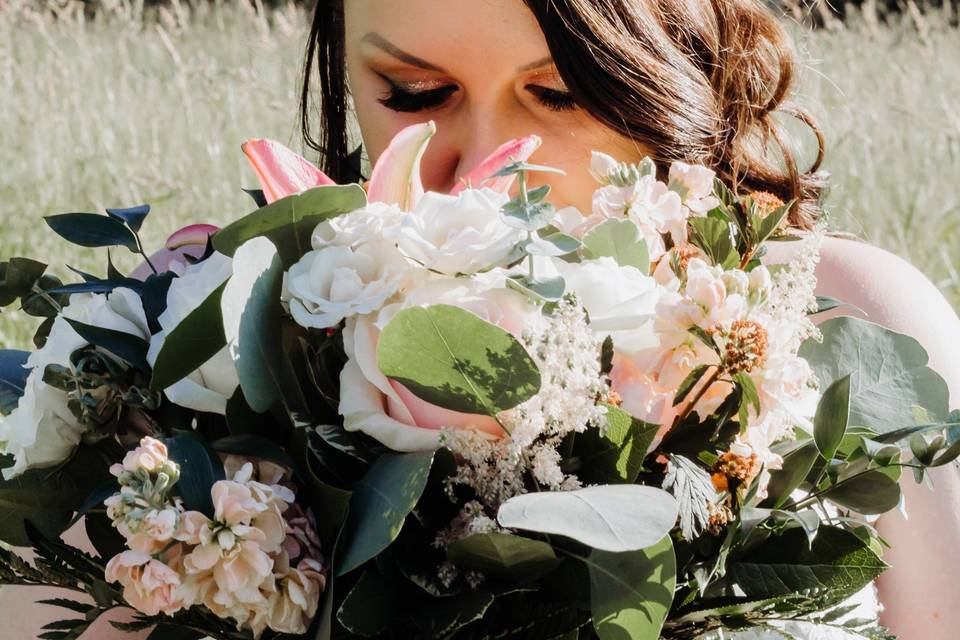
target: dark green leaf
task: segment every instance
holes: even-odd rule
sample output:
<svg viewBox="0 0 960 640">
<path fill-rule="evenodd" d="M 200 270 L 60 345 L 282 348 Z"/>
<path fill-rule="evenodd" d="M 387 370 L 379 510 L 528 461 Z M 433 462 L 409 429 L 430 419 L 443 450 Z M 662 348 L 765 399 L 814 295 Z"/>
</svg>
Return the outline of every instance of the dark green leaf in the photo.
<svg viewBox="0 0 960 640">
<path fill-rule="evenodd" d="M 275 462 L 285 467 L 291 468 L 295 466 L 291 457 L 282 446 L 264 437 L 250 434 L 241 434 L 224 437 L 212 442 L 212 447 L 217 453 L 232 454 L 252 458 L 265 459 Z"/>
<path fill-rule="evenodd" d="M 375 569 L 364 570 L 357 582 L 346 596 L 337 612 L 337 619 L 348 632 L 364 637 L 374 637 L 389 627 L 394 617 L 400 613 L 402 602 L 397 596 L 398 589 L 397 585 L 383 576 Z"/>
<path fill-rule="evenodd" d="M 780 536 L 771 538 L 744 556 L 730 561 L 727 568 L 729 577 L 740 587 L 748 599 L 756 599 L 787 595 L 811 589 L 826 589 L 838 601 L 852 595 L 875 579 L 887 566 L 865 543 L 852 533 L 832 526 L 822 526 L 811 548 L 807 547 L 807 535 L 802 529 L 790 529 Z"/>
<path fill-rule="evenodd" d="M 414 507 L 425 487 L 433 459 L 433 452 L 403 454 L 395 453 L 384 454 L 375 461 L 366 475 L 356 486 L 350 501 L 349 513 L 344 527 L 343 550 L 338 560 L 336 575 L 340 576 L 358 567 L 381 552 L 397 537 L 407 516 Z"/>
<path fill-rule="evenodd" d="M 137 252 L 137 244 L 134 234 L 121 222 L 106 216 L 89 213 L 68 213 L 48 216 L 44 218 L 48 226 L 59 235 L 71 243 L 81 246 L 93 248 L 115 246 L 125 246 L 133 252 Z"/>
<path fill-rule="evenodd" d="M 192 436 L 185 435 L 163 439 L 168 449 L 170 459 L 180 466 L 180 478 L 176 486 L 176 490 L 182 498 L 187 509 L 199 511 L 212 518 L 214 512 L 211 493 L 211 489 L 214 483 L 225 478 L 225 473 L 220 459 L 207 448 L 201 440 Z"/>
<path fill-rule="evenodd" d="M 65 318 L 72 328 L 85 340 L 92 344 L 109 352 L 133 366 L 143 371 L 151 370 L 146 358 L 149 347 L 149 343 L 141 337 L 124 332 L 82 323 L 69 318 Z"/>
<path fill-rule="evenodd" d="M 219 352 L 226 344 L 221 306 L 223 291 L 228 283 L 224 282 L 167 334 L 154 363 L 150 389 L 159 390 L 167 388 L 190 374 Z"/>
<path fill-rule="evenodd" d="M 298 195 L 287 196 L 259 209 L 222 229 L 212 236 L 213 247 L 219 252 L 232 257 L 239 247 L 249 240 L 263 235 L 276 246 L 285 266 L 291 266 L 311 248 L 310 238 L 313 231 L 320 222 L 363 207 L 366 203 L 366 194 L 358 184 L 341 186 L 331 185 L 312 188 Z"/>
<path fill-rule="evenodd" d="M 536 365 L 521 344 L 506 331 L 461 308 L 447 305 L 435 305 L 427 307 L 413 307 L 400 311 L 381 332 L 377 349 L 380 370 L 387 376 L 401 383 L 423 400 L 454 411 L 495 416 L 500 412 L 515 407 L 535 395 L 540 389 L 540 375 Z"/>
<path fill-rule="evenodd" d="M 149 204 L 145 204 L 127 208 L 107 208 L 105 212 L 112 218 L 126 224 L 135 233 L 139 231 L 151 208 Z"/>
<path fill-rule="evenodd" d="M 276 248 L 267 237 L 255 237 L 236 250 L 233 275 L 224 288 L 221 301 L 224 334 L 234 359 L 241 388 L 248 405 L 257 413 L 264 413 L 283 398 L 283 386 L 281 382 L 282 352 L 276 347 L 280 342 L 280 324 L 281 316 L 280 295 L 283 273 L 283 268 Z"/>
<path fill-rule="evenodd" d="M 831 383 L 822 396 L 816 410 L 814 421 L 814 440 L 819 451 L 825 460 L 832 460 L 846 433 L 849 418 L 850 404 L 851 376 L 847 375 Z"/>
<path fill-rule="evenodd" d="M 454 542 L 447 549 L 447 556 L 452 562 L 476 569 L 495 577 L 520 583 L 537 580 L 557 567 L 559 562 L 551 546 L 544 542 L 506 533 L 479 533 Z"/>
<path fill-rule="evenodd" d="M 771 471 L 771 478 L 768 487 L 768 498 L 765 504 L 778 508 L 785 504 L 790 498 L 790 494 L 801 485 L 810 472 L 820 455 L 815 443 L 811 440 L 784 455 L 782 469 Z"/>
<path fill-rule="evenodd" d="M 0 352 L 0 413 L 7 415 L 17 407 L 23 394 L 30 371 L 25 366 L 30 354 L 24 351 L 3 348 Z"/>
<path fill-rule="evenodd" d="M 17 296 L 23 296 L 29 293 L 34 284 L 41 278 L 46 270 L 47 265 L 31 259 L 15 257 L 10 259 L 6 271 L 4 285 L 8 292 Z"/>
<path fill-rule="evenodd" d="M 687 376 L 681 383 L 676 392 L 673 402 L 674 406 L 682 403 L 712 365 L 698 365 Z"/>
</svg>

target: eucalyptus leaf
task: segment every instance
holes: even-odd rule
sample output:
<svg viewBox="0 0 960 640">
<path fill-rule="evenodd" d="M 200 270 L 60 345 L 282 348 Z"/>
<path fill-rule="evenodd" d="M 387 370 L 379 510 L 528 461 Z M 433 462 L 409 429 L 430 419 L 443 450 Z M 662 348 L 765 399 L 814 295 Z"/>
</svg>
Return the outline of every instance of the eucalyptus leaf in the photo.
<svg viewBox="0 0 960 640">
<path fill-rule="evenodd" d="M 501 220 L 508 226 L 532 232 L 545 228 L 553 222 L 556 216 L 556 210 L 552 204 L 545 202 L 523 202 L 519 198 L 515 198 L 503 206 L 501 210 Z"/>
<path fill-rule="evenodd" d="M 393 542 L 399 534 L 405 520 L 416 504 L 426 485 L 433 459 L 433 452 L 391 453 L 381 455 L 373 464 L 365 476 L 356 486 L 350 500 L 349 511 L 342 538 L 342 551 L 339 555 L 335 573 L 339 576 L 346 574 L 377 555 Z"/>
<path fill-rule="evenodd" d="M 821 323 L 819 328 L 823 336 L 822 342 L 809 340 L 801 346 L 798 354 L 809 362 L 821 383 L 826 384 L 852 373 L 858 374 L 851 380 L 849 423 L 856 425 L 867 426 L 882 434 L 915 424 L 913 406 L 918 405 L 926 408 L 932 415 L 942 418 L 949 414 L 947 385 L 940 376 L 927 366 L 928 358 L 926 351 L 915 339 L 889 330 L 874 323 L 850 317 L 837 317 Z"/>
<path fill-rule="evenodd" d="M 650 261 L 649 250 L 645 241 L 641 236 L 639 227 L 632 220 L 622 219 L 608 219 L 590 230 L 583 238 L 583 243 L 585 255 L 592 259 L 607 257 L 613 258 L 621 267 L 631 266 L 636 268 L 644 274 L 648 274 L 650 267 Z"/>
<path fill-rule="evenodd" d="M 559 301 L 565 293 L 566 285 L 563 276 L 536 277 L 532 279 L 526 275 L 512 275 L 507 278 L 507 286 L 537 301 L 552 302 Z"/>
<path fill-rule="evenodd" d="M 557 257 L 569 254 L 579 249 L 581 245 L 580 241 L 573 237 L 564 233 L 556 232 L 541 238 L 537 238 L 529 242 L 525 247 L 527 254 L 534 255 L 552 257 Z"/>
<path fill-rule="evenodd" d="M 511 498 L 502 504 L 497 515 L 498 522 L 505 528 L 565 536 L 595 549 L 613 552 L 633 551 L 653 545 L 674 527 L 678 513 L 678 503 L 669 493 L 657 488 L 631 484 L 593 486 L 573 491 L 530 493 Z"/>
<path fill-rule="evenodd" d="M 630 552 L 617 553 L 595 550 L 584 561 L 588 567 L 590 578 L 593 626 L 601 640 L 657 640 L 673 601 L 676 578 L 676 560 L 670 536 L 664 536 L 659 542 L 646 548 Z"/>
<path fill-rule="evenodd" d="M 234 261 L 234 272 L 223 291 L 221 301 L 224 335 L 236 368 L 243 394 L 251 409 L 263 414 L 284 397 L 281 379 L 282 354 L 277 347 L 280 341 L 280 319 L 282 311 L 280 302 L 283 268 L 276 248 L 267 237 L 255 237 L 236 250 Z"/>
<path fill-rule="evenodd" d="M 494 417 L 500 412 L 515 407 L 535 395 L 540 389 L 540 375 L 536 365 L 521 344 L 506 331 L 461 308 L 447 305 L 426 306 L 400 310 L 381 332 L 377 349 L 380 370 L 387 376 L 406 386 L 413 394 L 426 401 L 451 410 Z"/>
<path fill-rule="evenodd" d="M 260 208 L 222 229 L 212 236 L 213 247 L 221 253 L 231 256 L 246 242 L 257 237 L 266 237 L 275 245 L 285 266 L 290 266 L 311 249 L 310 236 L 320 222 L 366 206 L 366 194 L 358 184 L 342 186 L 334 185 L 321 186 L 309 189 L 300 194 L 286 197 Z"/>
</svg>

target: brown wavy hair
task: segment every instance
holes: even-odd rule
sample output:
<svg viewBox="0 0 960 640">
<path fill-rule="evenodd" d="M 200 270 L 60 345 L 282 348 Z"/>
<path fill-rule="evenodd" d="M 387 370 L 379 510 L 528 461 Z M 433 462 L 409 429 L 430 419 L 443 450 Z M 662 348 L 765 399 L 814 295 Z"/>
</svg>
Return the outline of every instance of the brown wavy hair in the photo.
<svg viewBox="0 0 960 640">
<path fill-rule="evenodd" d="M 524 0 L 540 25 L 558 71 L 580 107 L 613 130 L 645 145 L 661 168 L 675 159 L 709 166 L 741 192 L 766 191 L 786 201 L 797 200 L 788 218 L 795 228 L 809 229 L 819 215 L 829 176 L 820 167 L 825 150 L 823 136 L 810 114 L 786 102 L 794 83 L 797 59 L 790 37 L 772 11 L 760 0 Z M 319 153 L 321 167 L 336 181 L 357 179 L 349 161 L 348 102 L 344 48 L 343 0 L 317 0 L 305 56 L 300 112 L 304 142 Z M 810 127 L 818 140 L 818 155 L 811 167 L 801 171 L 783 127 L 773 119 L 777 111 L 798 118 Z M 314 138 L 311 128 L 314 70 L 319 81 L 319 134 Z"/>
</svg>

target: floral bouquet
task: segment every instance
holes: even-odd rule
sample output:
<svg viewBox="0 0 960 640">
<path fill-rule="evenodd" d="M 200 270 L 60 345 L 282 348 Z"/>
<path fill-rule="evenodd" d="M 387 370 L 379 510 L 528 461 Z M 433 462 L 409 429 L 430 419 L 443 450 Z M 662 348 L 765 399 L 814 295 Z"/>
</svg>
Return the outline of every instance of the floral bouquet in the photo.
<svg viewBox="0 0 960 640">
<path fill-rule="evenodd" d="M 277 143 L 256 139 L 243 145 L 264 188 L 251 192 L 260 208 L 222 229 L 197 224 L 175 233 L 161 251 L 149 257 L 138 236 L 149 206 L 50 216 L 45 221 L 63 239 L 87 247 L 125 247 L 144 256 L 144 266 L 125 276 L 108 261 L 106 277 L 76 271 L 79 281 L 64 284 L 33 259 L 14 258 L 0 265 L 0 298 L 40 319 L 34 353 L 6 350 L 0 359 L 2 466 L 0 540 L 35 550 L 32 562 L 0 547 L 0 583 L 63 587 L 90 596 L 43 601 L 70 611 L 40 637 L 54 640 L 77 638 L 103 613 L 117 606 L 133 610 L 120 630 L 153 630 L 149 638 L 310 638 L 649 640 L 763 629 L 799 639 L 827 627 L 841 637 L 885 637 L 874 621 L 850 619 L 848 600 L 884 571 L 883 542 L 869 521 L 900 504 L 899 474 L 947 464 L 960 454 L 945 385 L 916 341 L 865 321 L 838 316 L 815 327 L 810 317 L 841 303 L 814 296 L 819 231 L 795 237 L 784 223 L 792 205 L 765 193 L 738 194 L 702 166 L 625 164 L 595 153 L 590 168 L 598 183 L 590 215 L 549 205 L 549 187 L 532 185 L 539 174 L 555 170 L 527 162 L 540 141 L 534 136 L 506 143 L 449 194 L 423 192 L 417 166 L 435 127 L 430 122 L 402 130 L 379 160 L 367 185 L 336 185 L 309 163 Z M 764 264 L 770 242 L 794 242 L 794 259 L 784 264 Z M 90 546 L 76 549 L 59 538 L 71 525 L 82 526 Z"/>
</svg>

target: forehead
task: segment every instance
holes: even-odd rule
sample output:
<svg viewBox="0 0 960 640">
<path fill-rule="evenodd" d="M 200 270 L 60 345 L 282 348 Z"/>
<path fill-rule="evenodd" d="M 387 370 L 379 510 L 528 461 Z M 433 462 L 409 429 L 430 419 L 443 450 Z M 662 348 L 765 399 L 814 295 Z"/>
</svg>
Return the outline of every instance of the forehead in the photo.
<svg viewBox="0 0 960 640">
<path fill-rule="evenodd" d="M 486 70 L 518 67 L 546 57 L 549 53 L 544 37 L 533 15 L 521 0 L 344 0 L 347 55 L 386 57 L 384 42 L 453 73 L 466 68 Z"/>
</svg>

